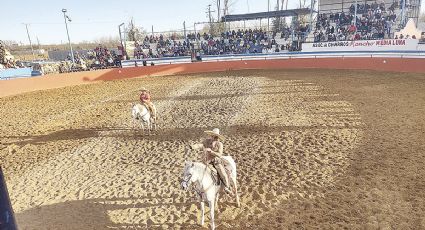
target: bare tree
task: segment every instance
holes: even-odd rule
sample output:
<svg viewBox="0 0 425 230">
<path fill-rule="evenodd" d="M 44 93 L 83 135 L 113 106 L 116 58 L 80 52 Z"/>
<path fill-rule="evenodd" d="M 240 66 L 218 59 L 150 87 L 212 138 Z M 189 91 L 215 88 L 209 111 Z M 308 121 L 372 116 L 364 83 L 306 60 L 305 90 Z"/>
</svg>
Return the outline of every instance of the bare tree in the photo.
<svg viewBox="0 0 425 230">
<path fill-rule="evenodd" d="M 100 37 L 92 41 L 95 43 L 98 44 L 106 45 L 104 46 L 111 47 L 115 47 L 120 44 L 119 36 L 117 35 L 115 36 L 106 36 Z M 91 42 L 87 42 L 85 43 L 89 43 Z"/>
<path fill-rule="evenodd" d="M 277 32 L 281 31 L 285 26 L 286 28 L 286 23 L 285 18 L 277 17 L 272 20 L 272 30 L 276 32 Z M 280 0 L 277 0 L 276 3 L 275 10 L 283 10 L 284 6 L 284 0 L 278 1 Z"/>
<path fill-rule="evenodd" d="M 229 0 L 224 0 L 224 15 L 227 15 L 229 10 L 228 6 L 229 2 Z"/>
<path fill-rule="evenodd" d="M 136 41 L 136 35 L 135 37 L 136 31 L 134 30 L 136 30 L 133 18 L 132 17 L 128 25 L 128 31 L 127 33 L 129 42 L 130 41 Z"/>
<path fill-rule="evenodd" d="M 224 0 L 224 6 L 223 11 L 224 15 L 228 15 L 231 11 L 232 7 L 237 3 L 237 0 Z"/>
<path fill-rule="evenodd" d="M 128 29 L 127 33 L 128 37 L 127 40 L 132 41 L 137 41 L 142 39 L 147 35 L 147 31 L 142 27 L 137 27 L 134 22 L 133 17 L 128 24 Z"/>
<path fill-rule="evenodd" d="M 307 8 L 308 2 L 307 0 L 299 0 L 298 9 L 300 9 Z M 302 16 L 298 16 L 298 20 L 300 24 L 305 24 L 307 21 L 308 16 L 304 15 L 300 15 Z"/>
<path fill-rule="evenodd" d="M 220 21 L 221 17 L 220 18 L 221 14 L 220 15 L 221 11 L 221 0 L 214 0 L 213 4 L 214 2 L 216 6 L 217 16 L 217 21 Z"/>
</svg>

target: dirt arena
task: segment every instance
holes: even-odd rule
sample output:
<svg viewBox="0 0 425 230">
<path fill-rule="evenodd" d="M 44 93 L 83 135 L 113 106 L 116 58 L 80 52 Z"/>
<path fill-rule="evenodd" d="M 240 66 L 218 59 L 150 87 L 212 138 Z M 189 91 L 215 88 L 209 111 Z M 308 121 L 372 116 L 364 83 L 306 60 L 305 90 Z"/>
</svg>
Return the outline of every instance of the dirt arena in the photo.
<svg viewBox="0 0 425 230">
<path fill-rule="evenodd" d="M 232 155 L 237 163 L 242 207 L 236 208 L 234 198 L 225 196 L 221 199 L 220 212 L 216 214 L 216 226 L 220 229 L 425 229 L 425 74 L 343 70 L 247 70 L 217 73 L 138 78 L 105 82 L 27 93 L 0 99 L 0 160 L 7 182 L 18 225 L 22 229 L 203 229 L 199 225 L 199 206 L 193 193 L 181 191 L 180 182 L 184 161 L 200 159 L 197 152 L 185 156 L 184 147 L 202 140 L 204 130 L 218 127 L 225 136 L 225 153 Z M 156 135 L 147 136 L 134 126 L 130 116 L 131 103 L 137 102 L 140 87 L 150 88 L 159 112 L 160 129 Z M 210 227 L 208 216 L 204 228 Z"/>
</svg>

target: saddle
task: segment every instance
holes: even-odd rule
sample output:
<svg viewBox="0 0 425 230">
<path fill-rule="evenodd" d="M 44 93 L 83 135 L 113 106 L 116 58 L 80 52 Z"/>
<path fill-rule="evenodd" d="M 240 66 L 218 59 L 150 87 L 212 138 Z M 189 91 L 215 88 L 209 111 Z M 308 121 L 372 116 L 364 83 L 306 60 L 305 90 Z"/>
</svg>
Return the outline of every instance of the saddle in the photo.
<svg viewBox="0 0 425 230">
<path fill-rule="evenodd" d="M 224 183 L 221 178 L 217 170 L 212 164 L 208 164 L 209 169 L 210 167 L 211 174 L 212 180 L 213 178 L 214 185 L 218 186 Z M 223 158 L 221 158 L 225 171 L 229 178 L 230 180 L 231 170 L 231 169 L 228 162 Z"/>
<path fill-rule="evenodd" d="M 153 118 L 155 115 L 156 115 L 154 111 L 153 111 L 154 109 L 154 107 L 153 109 L 154 105 L 152 102 L 150 106 L 148 103 L 144 102 L 142 102 L 142 106 L 144 106 L 148 111 Z"/>
<path fill-rule="evenodd" d="M 211 172 L 211 176 L 213 180 L 214 185 L 218 186 L 221 185 L 222 182 L 218 173 L 214 166 L 211 164 L 208 165 L 208 166 Z"/>
</svg>

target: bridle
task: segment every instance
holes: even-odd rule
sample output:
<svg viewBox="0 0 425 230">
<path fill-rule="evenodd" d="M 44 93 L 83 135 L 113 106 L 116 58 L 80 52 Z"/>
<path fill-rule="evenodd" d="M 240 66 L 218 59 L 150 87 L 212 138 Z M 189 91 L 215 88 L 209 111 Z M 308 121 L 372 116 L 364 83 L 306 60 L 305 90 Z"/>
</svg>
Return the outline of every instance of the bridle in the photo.
<svg viewBox="0 0 425 230">
<path fill-rule="evenodd" d="M 189 188 L 191 184 L 191 179 L 193 175 L 189 173 L 188 175 L 187 175 L 183 178 L 181 183 L 184 188 L 184 186 L 186 187 L 185 190 L 191 188 Z M 193 188 L 192 186 L 192 190 L 196 192 L 201 199 L 203 198 L 204 192 L 200 190 L 200 187 L 198 186 L 202 186 L 198 183 L 196 183 L 196 184 Z M 203 171 L 202 176 L 201 182 L 205 176 L 206 176 L 208 168 L 208 166 L 207 165 Z M 188 170 L 190 169 L 194 166 L 190 166 L 190 167 L 186 169 Z M 209 188 L 205 189 L 208 190 Z M 214 184 L 213 185 L 214 187 Z"/>
<path fill-rule="evenodd" d="M 189 187 L 189 183 L 192 177 L 192 174 L 188 174 L 187 176 L 183 178 L 182 183 L 184 183 L 188 185 Z"/>
<path fill-rule="evenodd" d="M 187 187 L 183 189 L 188 189 L 190 185 L 191 179 L 193 175 L 190 173 L 187 174 L 189 175 L 184 176 L 181 183 L 184 188 L 183 184 L 184 185 L 186 186 Z M 189 170 L 194 166 L 191 166 L 186 169 L 184 174 L 187 173 L 185 172 Z"/>
</svg>

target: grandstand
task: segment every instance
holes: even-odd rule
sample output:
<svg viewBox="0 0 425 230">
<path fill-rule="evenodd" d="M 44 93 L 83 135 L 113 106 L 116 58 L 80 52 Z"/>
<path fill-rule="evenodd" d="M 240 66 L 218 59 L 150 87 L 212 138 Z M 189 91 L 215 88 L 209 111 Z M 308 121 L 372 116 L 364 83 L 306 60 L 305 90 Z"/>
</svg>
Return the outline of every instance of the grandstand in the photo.
<svg viewBox="0 0 425 230">
<path fill-rule="evenodd" d="M 136 58 L 153 58 L 185 56 L 189 56 L 195 45 L 199 45 L 199 49 L 205 55 L 246 54 L 283 52 L 292 51 L 299 51 L 300 42 L 322 42 L 364 40 L 393 39 L 405 27 L 407 22 L 412 19 L 416 22 L 419 16 L 420 8 L 420 0 L 399 1 L 389 0 L 376 1 L 372 0 L 357 1 L 353 0 L 320 0 L 317 6 L 317 10 L 308 8 L 233 15 L 226 15 L 221 18 L 221 23 L 229 23 L 229 28 L 225 27 L 227 31 L 222 31 L 221 35 L 217 34 L 197 33 L 189 34 L 187 38 L 175 36 L 166 37 L 162 35 L 155 37 L 146 38 L 142 41 L 127 43 L 130 49 L 127 53 Z M 269 30 L 262 28 L 253 29 L 253 31 L 261 31 L 260 37 L 246 39 L 247 29 L 231 29 L 230 22 L 254 20 L 278 17 L 292 17 L 291 24 L 283 28 L 274 28 Z M 311 20 L 309 15 L 314 16 Z"/>
<path fill-rule="evenodd" d="M 310 42 L 335 41 L 362 40 L 391 39 L 403 29 L 410 20 L 417 22 L 419 16 L 420 6 L 420 1 L 416 0 L 401 2 L 392 0 L 374 1 L 364 0 L 366 1 L 340 0 L 321 0 L 318 5 L 318 11 L 315 28 L 311 32 L 306 40 Z"/>
<path fill-rule="evenodd" d="M 320 0 L 318 6 L 318 14 L 327 14 L 343 12 L 349 12 L 351 7 L 355 5 L 356 3 L 360 5 L 366 5 L 366 4 L 370 5 L 374 3 L 378 3 L 379 4 L 384 3 L 386 8 L 393 8 L 396 15 L 401 18 L 404 14 L 404 23 L 406 23 L 411 17 L 417 24 L 419 16 L 421 7 L 421 0 L 407 0 L 403 13 L 403 0 L 399 1 L 393 0 L 382 0 L 378 1 L 374 0 L 357 0 L 359 1 L 351 0 Z"/>
</svg>

